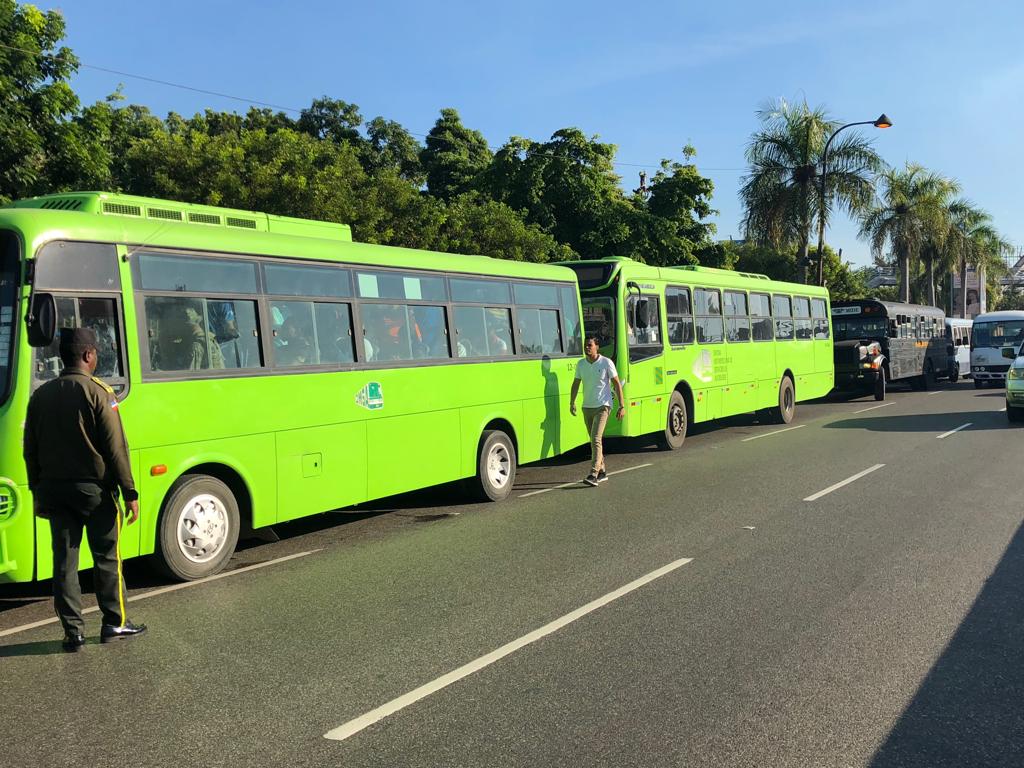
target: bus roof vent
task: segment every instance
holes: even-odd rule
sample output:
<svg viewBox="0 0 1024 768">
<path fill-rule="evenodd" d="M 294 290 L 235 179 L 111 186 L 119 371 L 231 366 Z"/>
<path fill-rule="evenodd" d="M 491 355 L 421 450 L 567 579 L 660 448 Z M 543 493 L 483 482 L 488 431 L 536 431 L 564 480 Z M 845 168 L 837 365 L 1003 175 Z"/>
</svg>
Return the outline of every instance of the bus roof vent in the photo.
<svg viewBox="0 0 1024 768">
<path fill-rule="evenodd" d="M 189 221 L 193 223 L 216 225 L 220 225 L 222 222 L 219 215 L 206 213 L 190 212 L 188 216 Z"/>
<path fill-rule="evenodd" d="M 181 212 L 164 208 L 154 208 L 152 207 L 147 209 L 147 214 L 149 218 L 161 219 L 175 221 L 183 221 L 183 216 Z"/>
<path fill-rule="evenodd" d="M 80 199 L 70 198 L 52 198 L 44 201 L 40 207 L 44 209 L 55 210 L 76 210 L 80 209 L 82 202 Z"/>
<path fill-rule="evenodd" d="M 257 224 L 255 220 L 246 218 L 227 216 L 226 219 L 226 226 L 235 227 L 254 230 L 257 229 Z"/>
<path fill-rule="evenodd" d="M 107 201 L 103 203 L 103 213 L 112 214 L 139 217 L 143 216 L 141 206 Z"/>
</svg>

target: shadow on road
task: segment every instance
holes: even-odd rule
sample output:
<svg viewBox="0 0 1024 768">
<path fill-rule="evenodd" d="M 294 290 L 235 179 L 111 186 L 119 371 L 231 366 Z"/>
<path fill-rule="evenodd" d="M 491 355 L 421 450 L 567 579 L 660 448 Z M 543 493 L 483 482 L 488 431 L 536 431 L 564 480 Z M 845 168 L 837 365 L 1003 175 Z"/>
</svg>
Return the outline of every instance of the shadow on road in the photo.
<svg viewBox="0 0 1024 768">
<path fill-rule="evenodd" d="M 1020 589 L 1024 583 L 1024 526 L 1018 529 L 1006 552 L 946 649 L 922 683 L 916 695 L 870 763 L 871 768 L 928 768 L 974 766 L 1018 768 L 1024 763 L 1024 606 Z"/>
<path fill-rule="evenodd" d="M 880 416 L 846 419 L 822 425 L 826 429 L 852 429 L 882 432 L 902 432 L 906 433 L 925 432 L 940 433 L 969 422 L 972 426 L 965 428 L 965 432 L 999 429 L 1005 429 L 1007 425 L 1005 417 L 1002 413 L 989 410 L 946 413 L 914 414 L 891 416 Z"/>
<path fill-rule="evenodd" d="M 60 640 L 51 640 L 49 641 L 40 641 L 0 646 L 0 658 L 24 656 L 51 655 L 61 655 L 65 653 Z M 99 642 L 87 640 L 87 646 L 91 644 L 95 645 Z M 57 627 L 54 631 L 59 633 L 61 628 Z M 82 649 L 82 653 L 88 649 Z"/>
</svg>

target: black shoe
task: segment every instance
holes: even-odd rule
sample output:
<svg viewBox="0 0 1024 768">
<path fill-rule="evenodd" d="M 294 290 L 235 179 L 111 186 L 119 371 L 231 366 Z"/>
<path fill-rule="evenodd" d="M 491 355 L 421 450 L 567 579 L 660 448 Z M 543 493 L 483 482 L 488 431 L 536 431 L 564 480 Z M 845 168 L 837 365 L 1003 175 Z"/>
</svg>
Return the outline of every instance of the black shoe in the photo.
<svg viewBox="0 0 1024 768">
<path fill-rule="evenodd" d="M 62 644 L 63 651 L 71 653 L 76 652 L 82 649 L 86 642 L 84 637 L 79 631 L 70 631 L 65 633 Z"/>
<path fill-rule="evenodd" d="M 142 624 L 136 625 L 130 622 L 126 622 L 123 626 L 118 627 L 104 624 L 101 630 L 101 642 L 105 643 L 124 638 L 133 637 L 146 631 L 146 625 Z"/>
<path fill-rule="evenodd" d="M 590 486 L 596 487 L 599 481 L 598 476 L 591 472 L 583 481 L 584 483 Z"/>
<path fill-rule="evenodd" d="M 605 482 L 608 478 L 607 474 L 605 470 L 600 470 L 597 474 L 596 479 L 598 483 Z"/>
</svg>

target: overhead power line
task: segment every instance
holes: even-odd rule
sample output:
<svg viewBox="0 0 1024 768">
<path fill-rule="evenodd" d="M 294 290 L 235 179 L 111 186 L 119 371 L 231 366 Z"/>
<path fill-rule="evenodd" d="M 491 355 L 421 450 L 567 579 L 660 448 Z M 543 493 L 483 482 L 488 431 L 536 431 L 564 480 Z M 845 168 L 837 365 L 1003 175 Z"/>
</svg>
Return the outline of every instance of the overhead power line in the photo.
<svg viewBox="0 0 1024 768">
<path fill-rule="evenodd" d="M 86 63 L 78 59 L 77 66 L 87 69 L 196 93 L 222 98 L 246 104 L 269 108 L 301 115 L 304 109 L 291 107 L 193 86 L 162 79 Z M 40 52 L 0 43 L 0 48 L 35 56 L 58 60 L 64 58 L 58 55 Z M 639 168 L 661 168 L 661 162 L 642 164 L 612 161 L 615 166 Z M 700 166 L 700 170 L 722 172 L 746 172 L 749 168 L 711 167 Z M 416 132 L 405 129 L 408 134 L 424 139 L 428 138 L 429 134 Z M 558 155 L 545 155 L 556 159 Z"/>
</svg>

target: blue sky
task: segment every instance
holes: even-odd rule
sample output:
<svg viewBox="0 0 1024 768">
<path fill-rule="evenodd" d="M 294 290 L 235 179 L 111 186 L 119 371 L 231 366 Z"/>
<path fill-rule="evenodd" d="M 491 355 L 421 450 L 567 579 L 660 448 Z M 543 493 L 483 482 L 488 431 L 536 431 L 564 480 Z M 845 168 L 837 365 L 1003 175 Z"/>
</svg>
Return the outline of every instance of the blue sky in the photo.
<svg viewBox="0 0 1024 768">
<path fill-rule="evenodd" d="M 40 8 L 61 8 L 67 20 L 66 44 L 86 63 L 300 110 L 322 94 L 357 104 L 366 119 L 381 115 L 420 135 L 429 131 L 442 107 L 456 107 L 467 126 L 480 130 L 494 149 L 514 134 L 544 141 L 557 129 L 573 125 L 618 146 L 618 171 L 631 189 L 642 166 L 653 172 L 661 158 L 679 159 L 687 142 L 697 148 L 697 167 L 714 181 L 719 237 L 738 236 L 742 212 L 737 197 L 747 141 L 758 124 L 754 113 L 769 100 L 781 98 L 824 106 L 840 121 L 871 120 L 884 111 L 896 124 L 885 132 L 869 128 L 881 156 L 893 166 L 911 160 L 960 180 L 966 196 L 990 212 L 1006 238 L 1024 246 L 1018 187 L 1023 178 L 1019 137 L 1024 108 L 1024 51 L 1020 44 L 1024 7 L 1018 2 L 826 2 L 574 2 L 421 2 L 357 3 L 320 0 L 162 3 L 114 0 L 37 1 Z M 83 68 L 73 84 L 85 104 L 104 97 L 122 83 L 128 102 L 146 105 L 159 116 L 173 110 L 188 115 L 206 108 L 246 111 L 239 102 Z M 855 264 L 867 264 L 871 255 L 850 221 L 837 216 L 827 240 Z"/>
</svg>

